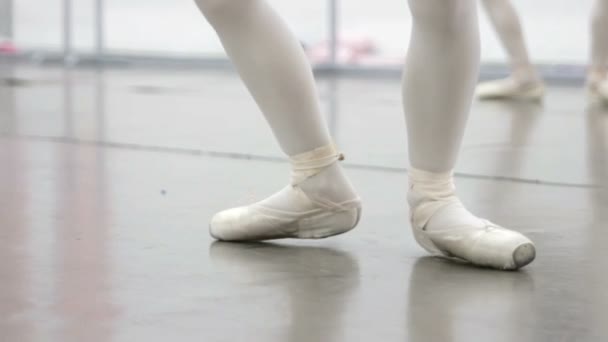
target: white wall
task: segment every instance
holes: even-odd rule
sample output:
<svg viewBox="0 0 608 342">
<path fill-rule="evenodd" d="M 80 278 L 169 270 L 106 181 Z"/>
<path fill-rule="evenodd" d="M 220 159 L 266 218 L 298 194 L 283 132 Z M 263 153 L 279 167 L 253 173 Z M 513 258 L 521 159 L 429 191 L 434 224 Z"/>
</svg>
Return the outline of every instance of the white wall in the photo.
<svg viewBox="0 0 608 342">
<path fill-rule="evenodd" d="M 188 56 L 208 55 L 223 56 L 219 42 L 196 8 L 192 0 L 106 0 L 106 46 L 113 51 Z M 588 55 L 588 22 L 592 0 L 513 0 L 520 13 L 533 59 L 539 62 L 585 63 Z M 406 0 L 341 0 L 340 28 L 346 36 L 369 37 L 378 45 L 383 56 L 392 57 L 402 57 L 408 42 L 410 21 Z M 15 42 L 21 47 L 35 49 L 61 49 L 61 0 L 20 0 L 13 3 Z M 302 41 L 313 43 L 325 40 L 326 28 L 326 0 L 271 0 L 271 2 L 288 21 Z M 93 0 L 72 0 L 74 17 L 73 32 L 75 48 L 82 51 L 92 51 L 94 37 Z M 484 14 L 480 11 L 483 61 L 503 61 L 504 54 Z"/>
</svg>

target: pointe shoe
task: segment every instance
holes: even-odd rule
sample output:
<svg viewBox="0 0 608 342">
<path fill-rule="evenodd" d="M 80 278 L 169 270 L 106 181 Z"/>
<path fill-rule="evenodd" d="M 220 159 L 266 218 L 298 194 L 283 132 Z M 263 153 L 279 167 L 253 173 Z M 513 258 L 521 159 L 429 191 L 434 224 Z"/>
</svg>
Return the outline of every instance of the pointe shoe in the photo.
<svg viewBox="0 0 608 342">
<path fill-rule="evenodd" d="M 361 213 L 361 203 L 359 197 L 340 203 L 335 203 L 323 198 L 306 194 L 299 185 L 307 179 L 313 177 L 327 167 L 343 158 L 342 154 L 338 153 L 333 144 L 291 157 L 292 171 L 292 183 L 271 197 L 251 205 L 230 209 L 220 212 L 213 217 L 210 223 L 210 235 L 216 239 L 224 241 L 257 241 L 287 238 L 314 239 L 324 238 L 344 233 L 354 228 L 359 221 Z M 293 211 L 277 208 L 276 203 L 287 201 L 298 211 Z"/>
<path fill-rule="evenodd" d="M 534 244 L 526 237 L 520 233 L 501 227 L 487 220 L 480 219 L 470 214 L 454 193 L 453 185 L 450 179 L 450 184 L 439 191 L 418 191 L 415 181 L 410 181 L 411 186 L 408 196 L 411 212 L 410 220 L 414 236 L 419 245 L 432 254 L 436 256 L 459 259 L 479 266 L 505 270 L 515 270 L 525 266 L 534 260 L 536 252 Z M 431 230 L 429 224 L 433 216 L 439 213 L 443 215 L 440 225 L 435 222 Z M 425 177 L 426 172 L 412 169 L 409 173 L 417 173 L 416 178 L 420 179 Z M 450 212 L 441 212 L 446 210 Z"/>
<path fill-rule="evenodd" d="M 608 80 L 604 79 L 596 82 L 587 82 L 587 88 L 588 100 L 590 104 L 608 105 Z"/>
<path fill-rule="evenodd" d="M 475 96 L 480 100 L 514 100 L 537 101 L 541 101 L 544 95 L 544 84 L 540 81 L 535 81 L 522 83 L 510 77 L 505 79 L 495 80 L 481 83 L 476 87 Z"/>
</svg>

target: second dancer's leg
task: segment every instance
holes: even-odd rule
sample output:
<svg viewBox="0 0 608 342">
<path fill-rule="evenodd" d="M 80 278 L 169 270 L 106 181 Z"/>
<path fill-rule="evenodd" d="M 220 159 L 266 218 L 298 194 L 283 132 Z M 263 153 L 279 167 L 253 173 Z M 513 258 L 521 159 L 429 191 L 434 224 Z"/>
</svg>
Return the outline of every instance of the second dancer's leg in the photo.
<svg viewBox="0 0 608 342">
<path fill-rule="evenodd" d="M 338 162 L 340 155 L 333 145 L 320 109 L 311 69 L 299 42 L 291 33 L 287 26 L 264 0 L 196 0 L 199 7 L 218 35 L 226 51 L 251 94 L 262 111 L 282 149 L 290 158 L 292 165 L 292 175 L 291 184 L 269 198 L 251 205 L 223 211 L 214 216 L 210 225 L 211 234 L 217 239 L 233 241 L 270 239 L 291 237 L 302 238 L 320 238 L 338 234 L 350 230 L 357 224 L 360 213 L 360 202 Z"/>
<path fill-rule="evenodd" d="M 463 259 L 477 265 L 505 269 L 517 269 L 531 262 L 535 256 L 535 248 L 531 241 L 521 234 L 501 227 L 471 214 L 456 196 L 452 173 L 458 154 L 467 119 L 478 71 L 479 57 L 479 41 L 475 0 L 409 0 L 413 21 L 412 35 L 405 65 L 403 84 L 403 96 L 407 125 L 411 168 L 409 174 L 410 186 L 408 197 L 414 234 L 419 244 L 433 254 Z"/>
<path fill-rule="evenodd" d="M 511 67 L 511 74 L 509 78 L 481 83 L 477 88 L 476 94 L 479 99 L 511 99 L 540 100 L 544 94 L 544 86 L 529 58 L 521 25 L 518 15 L 510 0 L 483 0 L 482 3 L 491 22 L 494 27 L 499 38 L 507 53 Z"/>
<path fill-rule="evenodd" d="M 591 101 L 600 101 L 608 104 L 608 85 L 607 74 L 608 52 L 608 0 L 596 0 L 592 10 L 590 31 L 591 39 L 591 44 L 590 63 L 587 76 L 587 87 L 589 95 Z"/>
</svg>

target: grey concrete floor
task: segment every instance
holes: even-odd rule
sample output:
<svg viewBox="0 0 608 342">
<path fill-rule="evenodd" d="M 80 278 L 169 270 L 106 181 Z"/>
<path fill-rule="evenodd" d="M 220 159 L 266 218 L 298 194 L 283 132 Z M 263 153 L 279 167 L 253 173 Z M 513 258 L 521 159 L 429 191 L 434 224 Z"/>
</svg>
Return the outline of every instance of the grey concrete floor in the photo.
<svg viewBox="0 0 608 342">
<path fill-rule="evenodd" d="M 458 168 L 458 191 L 472 211 L 529 235 L 538 245 L 538 260 L 520 272 L 495 272 L 427 257 L 411 236 L 405 199 L 407 150 L 398 79 L 319 78 L 320 95 L 336 140 L 348 157 L 344 164 L 364 200 L 364 214 L 358 228 L 349 234 L 317 242 L 288 241 L 253 244 L 214 243 L 207 233 L 207 223 L 213 212 L 270 194 L 288 182 L 288 169 L 263 120 L 234 73 L 184 70 L 71 70 L 4 66 L 0 75 L 0 341 L 548 341 L 604 341 L 608 339 L 608 190 L 608 111 L 587 107 L 581 88 L 549 87 L 545 105 L 514 103 L 475 103 Z"/>
</svg>

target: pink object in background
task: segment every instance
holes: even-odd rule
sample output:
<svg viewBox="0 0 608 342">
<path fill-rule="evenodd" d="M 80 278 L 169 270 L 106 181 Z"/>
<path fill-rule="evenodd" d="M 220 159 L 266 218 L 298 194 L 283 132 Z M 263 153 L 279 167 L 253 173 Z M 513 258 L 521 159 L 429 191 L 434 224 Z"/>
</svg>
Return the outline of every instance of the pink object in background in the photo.
<svg viewBox="0 0 608 342">
<path fill-rule="evenodd" d="M 348 37 L 341 36 L 337 41 L 336 54 L 336 63 L 352 65 L 382 67 L 393 67 L 402 65 L 404 61 L 404 56 L 400 57 L 393 57 L 383 56 L 379 54 L 377 45 L 373 39 L 364 36 L 356 35 L 351 35 Z M 306 52 L 312 64 L 322 64 L 330 62 L 330 41 L 323 41 L 306 47 Z"/>
<path fill-rule="evenodd" d="M 377 50 L 376 46 L 372 39 L 365 37 L 350 37 L 348 38 L 340 37 L 337 42 L 336 53 L 336 63 L 358 64 L 365 57 L 375 54 Z M 322 42 L 312 45 L 306 49 L 307 55 L 313 64 L 330 63 L 330 45 L 329 41 L 322 41 Z"/>
<path fill-rule="evenodd" d="M 0 54 L 13 54 L 17 52 L 17 49 L 15 45 L 9 40 L 5 38 L 0 36 Z"/>
</svg>

